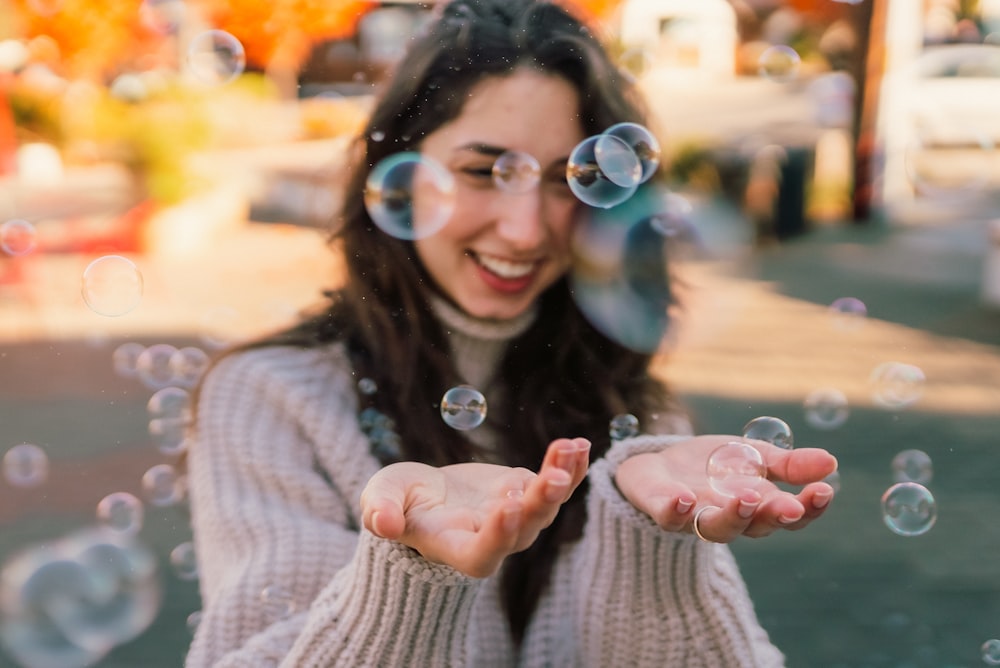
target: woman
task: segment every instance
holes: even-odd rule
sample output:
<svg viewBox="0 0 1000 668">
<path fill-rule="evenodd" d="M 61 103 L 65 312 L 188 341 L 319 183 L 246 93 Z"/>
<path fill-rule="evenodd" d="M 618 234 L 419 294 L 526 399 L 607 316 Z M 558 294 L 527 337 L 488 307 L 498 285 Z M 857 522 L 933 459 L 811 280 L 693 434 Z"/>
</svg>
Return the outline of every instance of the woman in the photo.
<svg viewBox="0 0 1000 668">
<path fill-rule="evenodd" d="M 776 666 L 784 661 L 759 624 L 727 543 L 739 535 L 764 536 L 780 528 L 800 529 L 822 513 L 833 492 L 821 479 L 837 467 L 832 455 L 818 449 L 785 450 L 752 441 L 767 463 L 769 479 L 805 486 L 795 495 L 767 482 L 727 497 L 711 489 L 705 461 L 729 436 L 687 436 L 667 389 L 649 374 L 650 356 L 610 341 L 586 321 L 570 294 L 571 232 L 582 207 L 566 184 L 567 157 L 582 140 L 622 121 L 643 122 L 628 84 L 586 28 L 556 5 L 534 0 L 455 0 L 414 44 L 370 118 L 336 235 L 349 275 L 321 312 L 289 331 L 226 355 L 207 376 L 200 393 L 195 437 L 189 456 L 192 510 L 204 608 L 187 666 Z M 444 167 L 456 180 L 454 207 L 441 231 L 409 242 L 375 227 L 364 202 L 366 178 L 384 158 L 403 151 L 417 151 Z M 441 418 L 440 403 L 445 390 L 465 383 L 483 391 L 490 407 L 485 423 L 470 431 L 453 430 Z M 498 156 L 513 152 L 537 159 L 541 178 L 536 188 L 512 192 L 495 187 L 492 171 Z M 624 412 L 637 415 L 647 434 L 610 441 L 608 420 Z"/>
</svg>

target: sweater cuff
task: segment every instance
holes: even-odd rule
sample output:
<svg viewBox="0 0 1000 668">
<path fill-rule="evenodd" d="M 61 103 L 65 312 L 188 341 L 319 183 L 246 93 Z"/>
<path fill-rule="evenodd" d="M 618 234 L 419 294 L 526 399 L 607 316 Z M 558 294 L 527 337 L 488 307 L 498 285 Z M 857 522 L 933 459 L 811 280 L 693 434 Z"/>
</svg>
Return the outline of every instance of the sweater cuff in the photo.
<svg viewBox="0 0 1000 668">
<path fill-rule="evenodd" d="M 592 463 L 588 474 L 593 498 L 590 503 L 599 502 L 605 507 L 601 515 L 610 520 L 623 521 L 638 527 L 644 527 L 663 535 L 663 530 L 645 513 L 637 509 L 621 494 L 614 480 L 617 469 L 626 459 L 641 454 L 659 452 L 681 441 L 688 440 L 691 436 L 661 435 L 643 435 L 633 438 L 625 439 L 614 443 L 605 456 Z M 688 534 L 676 534 L 678 538 Z"/>
<path fill-rule="evenodd" d="M 469 614 L 477 589 L 476 580 L 448 566 L 429 562 L 414 550 L 397 542 L 377 537 L 367 531 L 362 531 L 354 561 L 333 580 L 326 595 L 322 595 L 312 606 L 309 627 L 304 634 L 309 640 L 300 643 L 294 666 L 335 665 L 367 666 L 390 665 L 450 665 L 461 663 Z M 329 632 L 331 623 L 337 627 L 335 632 Z"/>
</svg>

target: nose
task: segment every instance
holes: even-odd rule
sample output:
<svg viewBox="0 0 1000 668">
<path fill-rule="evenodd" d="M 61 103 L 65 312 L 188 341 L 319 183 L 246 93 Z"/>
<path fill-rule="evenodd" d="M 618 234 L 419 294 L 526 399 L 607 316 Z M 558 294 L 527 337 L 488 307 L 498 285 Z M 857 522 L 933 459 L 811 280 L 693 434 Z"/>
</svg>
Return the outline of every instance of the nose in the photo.
<svg viewBox="0 0 1000 668">
<path fill-rule="evenodd" d="M 542 197 L 539 187 L 522 193 L 506 193 L 499 198 L 496 230 L 499 236 L 515 250 L 531 250 L 539 247 L 545 240 L 548 233 L 543 212 Z"/>
</svg>

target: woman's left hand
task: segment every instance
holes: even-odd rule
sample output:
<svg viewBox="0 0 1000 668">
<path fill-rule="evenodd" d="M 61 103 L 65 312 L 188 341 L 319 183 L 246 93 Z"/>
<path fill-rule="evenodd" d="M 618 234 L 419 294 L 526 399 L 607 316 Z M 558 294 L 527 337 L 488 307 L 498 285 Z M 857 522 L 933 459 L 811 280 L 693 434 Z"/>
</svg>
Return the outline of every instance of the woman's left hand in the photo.
<svg viewBox="0 0 1000 668">
<path fill-rule="evenodd" d="M 833 488 L 822 480 L 837 469 L 837 459 L 826 450 L 815 448 L 783 449 L 764 441 L 721 435 L 697 436 L 674 444 L 659 452 L 635 455 L 624 461 L 615 473 L 615 483 L 625 498 L 668 531 L 694 532 L 694 517 L 698 514 L 698 531 L 707 541 L 727 543 L 742 535 L 757 537 L 766 536 L 779 529 L 795 530 L 803 528 L 823 513 L 835 494 Z M 752 488 L 739 491 L 735 497 L 721 494 L 710 485 L 706 468 L 709 457 L 719 446 L 732 441 L 747 443 L 761 453 L 767 475 Z M 798 493 L 784 491 L 774 484 L 778 481 L 802 487 Z"/>
</svg>

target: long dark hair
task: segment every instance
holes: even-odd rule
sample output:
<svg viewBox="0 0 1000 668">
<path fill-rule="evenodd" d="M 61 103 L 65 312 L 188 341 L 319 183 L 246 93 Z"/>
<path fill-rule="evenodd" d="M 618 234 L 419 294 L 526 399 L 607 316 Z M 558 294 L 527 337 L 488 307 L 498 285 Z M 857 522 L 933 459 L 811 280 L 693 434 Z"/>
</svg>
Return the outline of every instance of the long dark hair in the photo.
<svg viewBox="0 0 1000 668">
<path fill-rule="evenodd" d="M 373 224 L 362 198 L 367 175 L 380 160 L 400 151 L 418 150 L 423 138 L 459 115 L 471 87 L 488 76 L 506 76 L 521 66 L 560 76 L 573 84 L 580 97 L 579 119 L 586 134 L 597 134 L 617 122 L 645 122 L 630 82 L 616 69 L 594 34 L 567 10 L 546 0 L 453 0 L 412 44 L 376 105 L 364 134 L 357 138 L 356 163 L 345 190 L 344 205 L 330 240 L 344 257 L 347 276 L 343 286 L 328 293 L 322 309 L 293 328 L 251 345 L 292 345 L 310 347 L 338 341 L 347 347 L 357 378 L 370 378 L 378 389 L 372 396 L 359 391 L 358 402 L 394 419 L 401 458 L 440 466 L 472 459 L 476 448 L 460 433 L 444 424 L 436 407 L 445 389 L 461 382 L 451 360 L 446 337 L 429 307 L 428 294 L 435 289 L 409 242 L 383 233 Z M 592 457 L 602 456 L 610 446 L 609 419 L 626 411 L 643 419 L 664 408 L 670 396 L 664 386 L 649 375 L 650 355 L 631 351 L 600 334 L 589 324 L 575 304 L 565 277 L 543 293 L 535 322 L 509 345 L 499 371 L 508 400 L 488 416 L 501 435 L 500 454 L 505 464 L 538 469 L 547 445 L 557 437 L 587 436 L 592 442 Z M 549 578 L 559 546 L 580 537 L 585 517 L 586 482 L 528 550 L 509 557 L 502 573 L 503 600 L 514 638 L 519 642 Z"/>
</svg>

